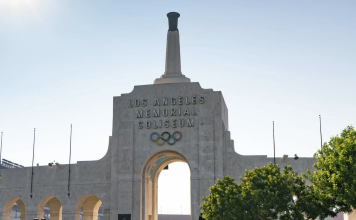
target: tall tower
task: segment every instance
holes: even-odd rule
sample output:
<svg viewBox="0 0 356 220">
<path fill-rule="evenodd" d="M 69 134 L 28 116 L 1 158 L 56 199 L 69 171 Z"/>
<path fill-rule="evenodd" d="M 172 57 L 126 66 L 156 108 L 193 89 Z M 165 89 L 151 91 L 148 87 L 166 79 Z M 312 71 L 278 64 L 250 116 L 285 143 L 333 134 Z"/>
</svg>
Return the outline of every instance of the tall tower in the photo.
<svg viewBox="0 0 356 220">
<path fill-rule="evenodd" d="M 167 14 L 169 26 L 169 29 L 167 34 L 166 57 L 165 67 L 165 71 L 163 75 L 159 78 L 155 79 L 154 84 L 172 83 L 190 82 L 190 79 L 184 76 L 181 71 L 180 48 L 179 38 L 178 23 L 178 19 L 180 16 L 180 14 L 176 12 L 171 12 Z"/>
</svg>

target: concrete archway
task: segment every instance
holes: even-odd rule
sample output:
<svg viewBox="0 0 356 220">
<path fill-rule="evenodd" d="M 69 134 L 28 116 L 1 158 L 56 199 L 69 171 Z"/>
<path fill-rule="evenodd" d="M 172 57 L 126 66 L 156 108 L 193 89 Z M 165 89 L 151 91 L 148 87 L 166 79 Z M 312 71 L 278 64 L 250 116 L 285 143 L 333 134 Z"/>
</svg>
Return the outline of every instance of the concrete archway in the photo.
<svg viewBox="0 0 356 220">
<path fill-rule="evenodd" d="M 84 196 L 80 199 L 78 201 L 75 208 L 75 220 L 80 220 L 81 208 L 82 206 L 83 208 L 83 216 L 82 220 L 97 220 L 98 218 L 98 214 L 99 208 L 102 203 L 100 199 L 97 197 L 93 195 L 88 195 Z"/>
<path fill-rule="evenodd" d="M 11 211 L 12 207 L 16 204 L 19 206 L 21 214 L 20 216 L 20 220 L 25 220 L 25 206 L 22 200 L 18 198 L 12 198 L 6 203 L 3 210 L 3 214 L 2 219 L 5 220 L 10 220 L 11 218 Z"/>
<path fill-rule="evenodd" d="M 50 209 L 50 219 L 53 220 L 62 220 L 62 207 L 61 203 L 56 197 L 52 196 L 48 196 L 41 200 L 41 201 L 38 206 L 37 211 L 37 218 L 41 219 L 42 218 L 44 217 L 44 210 L 47 203 Z"/>
<path fill-rule="evenodd" d="M 142 188 L 141 194 L 142 198 L 141 200 L 142 204 L 141 205 L 142 209 L 141 214 L 142 214 L 141 219 L 144 220 L 158 220 L 158 179 L 161 172 L 168 164 L 175 162 L 183 162 L 187 163 L 190 168 L 190 166 L 187 160 L 183 155 L 178 152 L 171 150 L 161 150 L 151 155 L 145 162 L 142 168 Z"/>
</svg>

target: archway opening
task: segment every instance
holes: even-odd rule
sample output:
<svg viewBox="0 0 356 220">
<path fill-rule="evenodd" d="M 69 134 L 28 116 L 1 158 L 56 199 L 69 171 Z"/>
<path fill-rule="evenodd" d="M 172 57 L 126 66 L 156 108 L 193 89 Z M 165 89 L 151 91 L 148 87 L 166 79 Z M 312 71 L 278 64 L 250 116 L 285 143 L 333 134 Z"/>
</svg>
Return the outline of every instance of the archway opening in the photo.
<svg viewBox="0 0 356 220">
<path fill-rule="evenodd" d="M 181 162 L 176 162 L 168 165 L 167 169 L 163 169 L 160 174 L 158 180 L 158 210 L 159 220 L 169 218 L 170 215 L 177 215 L 178 218 L 180 214 L 181 215 L 185 215 L 180 217 L 181 219 L 185 217 L 186 218 L 191 215 L 190 186 L 190 171 L 189 167 L 187 163 Z"/>
<path fill-rule="evenodd" d="M 190 171 L 190 165 L 189 164 L 186 158 L 181 154 L 175 151 L 171 150 L 163 150 L 157 152 L 153 154 L 147 159 L 142 168 L 142 188 L 141 196 L 142 194 L 141 205 L 141 220 L 158 220 L 158 209 L 159 211 L 158 202 L 158 180 L 161 173 L 167 165 L 171 164 L 175 162 L 183 162 L 187 164 Z M 189 196 L 189 201 L 191 200 L 191 196 Z M 183 206 L 181 212 L 183 214 Z M 189 206 L 188 210 L 192 209 Z M 190 189 L 190 182 L 189 187 Z M 190 173 L 189 171 L 189 177 Z M 179 213 L 179 207 L 178 210 Z"/>
<path fill-rule="evenodd" d="M 2 219 L 5 220 L 25 220 L 25 206 L 22 200 L 18 198 L 12 198 L 6 203 L 4 208 L 3 211 L 3 215 Z"/>
<path fill-rule="evenodd" d="M 50 208 L 48 204 L 46 204 L 44 210 L 44 218 L 47 220 L 51 219 L 50 218 Z"/>
<path fill-rule="evenodd" d="M 48 196 L 43 199 L 42 200 L 39 204 L 37 210 L 37 218 L 42 219 L 40 218 L 44 218 L 47 220 L 62 220 L 62 207 L 61 203 L 57 198 L 52 196 Z"/>
<path fill-rule="evenodd" d="M 81 198 L 77 203 L 75 209 L 75 220 L 101 220 L 103 215 L 102 205 L 102 201 L 97 197 L 93 195 L 86 195 Z"/>
</svg>

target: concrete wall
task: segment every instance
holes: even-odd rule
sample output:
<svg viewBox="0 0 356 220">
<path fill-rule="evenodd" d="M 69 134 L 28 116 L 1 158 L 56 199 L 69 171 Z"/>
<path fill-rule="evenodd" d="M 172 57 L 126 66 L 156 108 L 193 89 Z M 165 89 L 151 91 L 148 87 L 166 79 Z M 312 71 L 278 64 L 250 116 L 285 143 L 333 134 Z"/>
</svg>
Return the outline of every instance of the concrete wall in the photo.
<svg viewBox="0 0 356 220">
<path fill-rule="evenodd" d="M 38 209 L 48 197 L 55 198 L 60 202 L 62 215 L 62 219 L 74 219 L 76 205 L 81 198 L 88 195 L 93 195 L 100 199 L 103 203 L 104 209 L 111 210 L 107 207 L 110 203 L 110 154 L 97 161 L 90 161 L 80 162 L 71 165 L 71 183 L 70 187 L 71 195 L 69 199 L 67 194 L 68 190 L 68 165 L 52 166 L 54 167 L 44 166 L 34 167 L 33 190 L 33 199 L 30 198 L 31 186 L 31 167 L 11 169 L 1 170 L 0 195 L 0 220 L 3 215 L 5 205 L 13 198 L 18 198 L 22 200 L 26 208 L 25 219 L 28 220 L 37 217 L 38 213 Z"/>
<path fill-rule="evenodd" d="M 49 197 L 57 199 L 61 205 L 62 217 L 57 217 L 67 220 L 78 219 L 78 207 L 84 206 L 92 201 L 91 209 L 95 208 L 99 199 L 104 208 L 103 219 L 117 219 L 118 214 L 132 214 L 132 220 L 157 220 L 157 213 L 153 203 L 157 203 L 155 187 L 155 178 L 151 179 L 146 176 L 149 172 L 142 167 L 152 167 L 149 161 L 153 161 L 162 168 L 157 152 L 164 152 L 167 157 L 163 163 L 167 163 L 179 160 L 188 163 L 191 173 L 191 191 L 192 219 L 198 219 L 200 214 L 199 206 L 202 201 L 202 196 L 209 195 L 209 187 L 213 185 L 217 178 L 221 178 L 225 175 L 229 175 L 239 181 L 239 177 L 243 176 L 246 169 L 265 166 L 274 159 L 263 156 L 244 156 L 236 153 L 234 143 L 228 130 L 228 111 L 221 92 L 217 92 L 210 89 L 202 89 L 198 83 L 171 83 L 140 86 L 135 86 L 133 91 L 128 94 L 123 94 L 113 99 L 113 128 L 107 155 L 98 161 L 84 161 L 71 165 L 71 197 L 67 197 L 68 165 L 55 166 L 52 168 L 45 166 L 34 168 L 34 179 L 33 186 L 34 198 L 30 199 L 31 168 L 2 170 L 2 174 L 0 190 L 0 216 L 3 216 L 4 207 L 12 198 L 19 198 L 24 203 L 26 210 L 25 219 L 30 220 L 39 215 L 39 205 L 44 203 L 44 199 Z M 299 160 L 277 158 L 277 162 L 283 166 L 289 164 L 299 173 L 303 172 L 315 162 L 315 158 L 299 158 Z M 166 131 L 172 134 L 178 130 L 183 137 L 173 145 L 166 143 L 159 145 L 150 139 L 152 132 L 156 132 L 160 135 Z M 96 218 L 91 213 L 87 219 Z M 159 170 L 155 173 L 157 179 L 159 175 Z M 167 119 L 168 127 L 164 127 Z M 176 104 L 171 104 L 173 98 Z"/>
<path fill-rule="evenodd" d="M 190 220 L 191 218 L 191 216 L 189 215 L 167 215 L 159 214 L 158 216 L 158 220 Z"/>
</svg>

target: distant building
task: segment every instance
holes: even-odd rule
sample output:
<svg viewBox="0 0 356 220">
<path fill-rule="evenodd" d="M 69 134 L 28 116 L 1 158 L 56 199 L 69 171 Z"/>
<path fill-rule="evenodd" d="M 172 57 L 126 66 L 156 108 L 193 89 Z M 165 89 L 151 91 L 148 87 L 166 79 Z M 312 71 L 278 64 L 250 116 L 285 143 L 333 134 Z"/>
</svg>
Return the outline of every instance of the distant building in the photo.
<svg viewBox="0 0 356 220">
<path fill-rule="evenodd" d="M 2 163 L 0 163 L 0 169 L 7 169 L 20 168 L 24 168 L 24 166 L 18 164 L 8 160 L 4 159 L 2 159 Z"/>
</svg>

